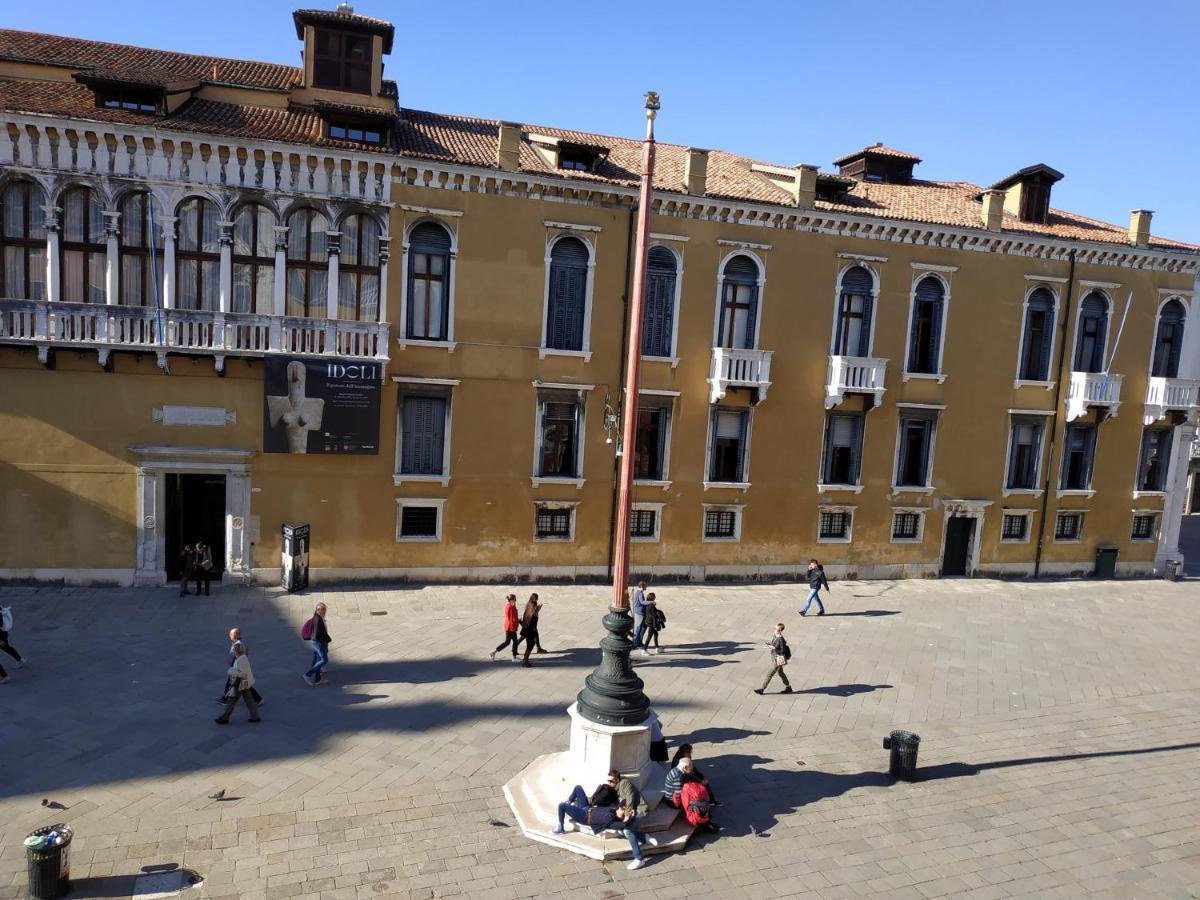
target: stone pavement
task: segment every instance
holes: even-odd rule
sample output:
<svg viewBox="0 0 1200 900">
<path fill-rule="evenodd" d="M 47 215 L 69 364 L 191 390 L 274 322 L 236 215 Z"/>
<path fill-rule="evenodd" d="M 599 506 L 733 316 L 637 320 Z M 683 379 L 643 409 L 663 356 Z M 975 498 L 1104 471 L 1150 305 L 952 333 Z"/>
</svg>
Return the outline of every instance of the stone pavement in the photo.
<svg viewBox="0 0 1200 900">
<path fill-rule="evenodd" d="M 76 897 L 130 897 L 146 867 L 184 867 L 205 879 L 183 896 L 256 898 L 463 897 L 665 898 L 1032 897 L 1200 897 L 1200 665 L 1200 585 L 1157 581 L 1012 583 L 957 581 L 834 582 L 827 617 L 798 617 L 798 586 L 664 586 L 657 592 L 668 620 L 666 652 L 637 666 L 672 741 L 689 740 L 718 791 L 724 833 L 634 872 L 557 851 L 520 837 L 499 787 L 535 755 L 567 746 L 568 706 L 596 658 L 605 588 L 546 586 L 542 641 L 550 651 L 530 670 L 486 658 L 499 639 L 503 586 L 325 590 L 298 597 L 258 588 L 216 588 L 211 598 L 177 598 L 171 590 L 4 589 L 0 599 L 16 609 L 13 641 L 33 662 L 0 687 L 0 899 L 24 896 L 23 836 L 38 825 L 67 820 L 77 829 L 72 858 Z M 265 703 L 262 725 L 248 725 L 244 708 L 223 728 L 214 724 L 227 647 L 224 631 L 242 626 Z M 318 598 L 329 603 L 333 649 L 329 687 L 309 688 L 300 678 L 310 656 L 297 631 Z M 759 646 L 778 619 L 787 622 L 796 694 L 755 696 L 768 656 Z M 891 784 L 880 739 L 902 726 L 922 734 L 920 782 Z"/>
</svg>

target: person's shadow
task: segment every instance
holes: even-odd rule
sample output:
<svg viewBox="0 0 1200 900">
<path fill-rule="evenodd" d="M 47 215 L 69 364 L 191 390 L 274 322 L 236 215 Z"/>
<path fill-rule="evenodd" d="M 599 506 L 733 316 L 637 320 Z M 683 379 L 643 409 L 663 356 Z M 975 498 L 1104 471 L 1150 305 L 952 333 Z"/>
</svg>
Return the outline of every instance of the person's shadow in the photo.
<svg viewBox="0 0 1200 900">
<path fill-rule="evenodd" d="M 841 685 L 826 686 L 795 691 L 794 694 L 816 694 L 840 697 L 848 697 L 860 694 L 867 693 L 882 689 L 890 689 L 894 686 L 887 684 L 874 685 L 858 683 Z"/>
</svg>

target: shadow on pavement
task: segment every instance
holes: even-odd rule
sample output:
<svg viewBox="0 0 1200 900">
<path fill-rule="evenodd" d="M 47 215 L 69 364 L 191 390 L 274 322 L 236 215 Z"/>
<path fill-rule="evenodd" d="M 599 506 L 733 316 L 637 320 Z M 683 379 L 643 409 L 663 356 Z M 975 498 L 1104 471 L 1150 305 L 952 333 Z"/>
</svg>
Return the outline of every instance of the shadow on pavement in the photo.
<svg viewBox="0 0 1200 900">
<path fill-rule="evenodd" d="M 899 610 L 863 610 L 861 611 L 839 612 L 829 612 L 825 613 L 825 617 L 837 616 L 838 617 L 852 616 L 871 617 L 878 617 L 896 615 L 902 612 Z"/>
<path fill-rule="evenodd" d="M 698 745 L 703 744 L 715 744 L 739 740 L 754 736 L 769 736 L 770 732 L 728 727 L 709 727 L 699 729 L 680 736 L 672 741 L 675 748 L 684 744 Z"/>
<path fill-rule="evenodd" d="M 857 683 L 843 685 L 827 686 L 794 691 L 794 694 L 817 694 L 841 697 L 849 697 L 854 695 L 872 692 L 876 690 L 893 688 L 891 684 L 883 684 L 873 685 Z"/>
</svg>

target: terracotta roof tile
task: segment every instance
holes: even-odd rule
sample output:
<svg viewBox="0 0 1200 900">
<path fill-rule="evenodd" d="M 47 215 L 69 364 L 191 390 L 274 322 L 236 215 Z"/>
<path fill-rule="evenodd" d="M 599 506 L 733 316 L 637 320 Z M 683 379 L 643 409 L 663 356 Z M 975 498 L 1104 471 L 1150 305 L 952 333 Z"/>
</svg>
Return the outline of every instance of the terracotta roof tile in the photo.
<svg viewBox="0 0 1200 900">
<path fill-rule="evenodd" d="M 339 9 L 333 10 L 309 9 L 296 10 L 293 14 L 297 37 L 303 37 L 303 25 L 310 22 L 361 29 L 379 34 L 383 37 L 383 53 L 391 53 L 393 47 L 394 25 L 388 21 L 359 14 L 350 9 Z"/>
<path fill-rule="evenodd" d="M 915 155 L 893 148 L 886 146 L 881 143 L 877 143 L 845 155 L 832 162 L 837 165 L 866 154 L 904 159 L 918 163 L 922 160 Z"/>
</svg>

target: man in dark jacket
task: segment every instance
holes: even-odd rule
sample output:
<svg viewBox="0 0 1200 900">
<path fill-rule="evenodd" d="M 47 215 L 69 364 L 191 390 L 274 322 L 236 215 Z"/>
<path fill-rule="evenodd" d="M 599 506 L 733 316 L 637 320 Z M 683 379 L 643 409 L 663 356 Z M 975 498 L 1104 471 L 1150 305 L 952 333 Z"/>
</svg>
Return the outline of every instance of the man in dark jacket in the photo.
<svg viewBox="0 0 1200 900">
<path fill-rule="evenodd" d="M 825 615 L 825 609 L 819 597 L 819 593 L 822 586 L 829 592 L 829 585 L 822 566 L 816 559 L 811 558 L 806 575 L 806 579 L 809 586 L 809 592 L 806 603 L 800 611 L 800 616 L 805 616 L 814 599 L 819 608 L 818 615 Z"/>
<path fill-rule="evenodd" d="M 328 662 L 328 645 L 332 642 L 324 619 L 327 609 L 325 603 L 321 603 L 316 606 L 312 620 L 312 636 L 310 643 L 314 655 L 311 667 L 304 675 L 305 682 L 313 686 L 322 683 L 322 670 Z"/>
</svg>

